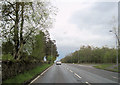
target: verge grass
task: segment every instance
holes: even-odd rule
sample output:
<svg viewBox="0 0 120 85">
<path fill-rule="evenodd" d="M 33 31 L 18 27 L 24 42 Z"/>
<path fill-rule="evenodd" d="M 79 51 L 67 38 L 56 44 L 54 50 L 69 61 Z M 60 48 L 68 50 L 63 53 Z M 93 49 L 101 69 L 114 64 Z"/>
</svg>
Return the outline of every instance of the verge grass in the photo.
<svg viewBox="0 0 120 85">
<path fill-rule="evenodd" d="M 101 64 L 93 66 L 93 67 L 100 69 L 111 71 L 116 72 L 118 72 L 118 67 L 117 66 L 115 67 L 114 68 L 115 64 Z"/>
<path fill-rule="evenodd" d="M 27 71 L 26 71 L 23 73 L 16 75 L 18 76 L 12 77 L 9 79 L 3 81 L 3 85 L 5 83 L 23 83 L 31 79 L 42 72 L 50 66 L 53 64 L 43 64 L 40 66 L 38 66 L 31 70 Z"/>
</svg>

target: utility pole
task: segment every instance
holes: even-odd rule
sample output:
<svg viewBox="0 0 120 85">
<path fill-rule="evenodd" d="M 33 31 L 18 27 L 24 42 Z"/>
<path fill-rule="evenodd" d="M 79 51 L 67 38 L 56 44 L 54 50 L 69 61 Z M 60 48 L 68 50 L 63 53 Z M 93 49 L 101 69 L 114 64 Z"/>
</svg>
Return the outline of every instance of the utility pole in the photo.
<svg viewBox="0 0 120 85">
<path fill-rule="evenodd" d="M 117 49 L 116 53 L 117 51 L 117 55 L 116 58 L 117 56 L 116 60 L 117 65 L 118 67 L 118 52 L 120 44 L 119 38 L 116 32 L 113 32 L 112 30 L 108 31 L 111 32 L 115 34 L 116 40 L 116 51 Z"/>
</svg>

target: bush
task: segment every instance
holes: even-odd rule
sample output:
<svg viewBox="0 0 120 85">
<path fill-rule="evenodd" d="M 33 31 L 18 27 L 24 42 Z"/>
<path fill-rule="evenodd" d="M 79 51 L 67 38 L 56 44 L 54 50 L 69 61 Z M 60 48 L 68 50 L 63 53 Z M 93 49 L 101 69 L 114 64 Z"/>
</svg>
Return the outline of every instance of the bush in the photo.
<svg viewBox="0 0 120 85">
<path fill-rule="evenodd" d="M 32 69 L 37 66 L 44 64 L 40 62 L 36 62 L 22 61 L 13 61 L 15 62 L 11 61 L 2 61 L 2 79 L 4 80 L 12 77 L 17 75 L 21 73 L 25 73 L 24 72 Z"/>
<path fill-rule="evenodd" d="M 10 61 L 14 61 L 14 59 L 12 55 L 10 54 L 6 54 L 2 55 L 2 60 L 5 61 L 9 60 Z"/>
</svg>

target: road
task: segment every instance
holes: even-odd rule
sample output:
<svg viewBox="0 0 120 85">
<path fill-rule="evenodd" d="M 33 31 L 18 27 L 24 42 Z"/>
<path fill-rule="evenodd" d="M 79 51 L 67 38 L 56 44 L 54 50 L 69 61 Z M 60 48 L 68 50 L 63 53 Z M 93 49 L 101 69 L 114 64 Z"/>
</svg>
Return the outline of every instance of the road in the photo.
<svg viewBox="0 0 120 85">
<path fill-rule="evenodd" d="M 34 83 L 84 83 L 90 85 L 92 85 L 94 83 L 112 83 L 116 85 L 115 83 L 119 82 L 118 81 L 118 73 L 114 72 L 107 71 L 103 70 L 97 69 L 89 65 L 72 64 L 63 64 L 62 62 L 62 65 L 55 65 L 55 64 L 48 69 L 48 70 L 44 72 L 38 77 L 31 82 Z"/>
</svg>

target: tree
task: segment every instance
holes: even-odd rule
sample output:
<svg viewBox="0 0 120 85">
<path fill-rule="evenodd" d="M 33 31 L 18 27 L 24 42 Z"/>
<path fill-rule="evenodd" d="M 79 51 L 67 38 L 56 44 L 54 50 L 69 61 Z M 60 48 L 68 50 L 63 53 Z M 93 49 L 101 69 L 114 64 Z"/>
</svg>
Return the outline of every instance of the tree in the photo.
<svg viewBox="0 0 120 85">
<path fill-rule="evenodd" d="M 46 43 L 46 57 L 47 61 L 52 62 L 55 60 L 57 59 L 55 58 L 59 56 L 55 42 L 55 40 L 51 40 L 50 37 Z"/>
<path fill-rule="evenodd" d="M 2 53 L 5 54 L 9 54 L 13 55 L 13 49 L 14 47 L 12 42 L 8 41 L 9 42 L 3 42 L 2 45 Z M 6 48 L 7 48 L 7 49 L 6 50 Z"/>
<path fill-rule="evenodd" d="M 35 58 L 36 56 L 41 62 L 44 58 L 45 54 L 45 50 L 46 40 L 44 32 L 40 31 L 38 35 L 35 36 L 35 41 L 34 45 L 35 43 L 34 48 L 32 52 L 32 54 Z"/>
<path fill-rule="evenodd" d="M 112 48 L 104 47 L 101 48 L 88 46 L 84 47 L 86 46 L 82 46 L 81 48 L 80 46 L 80 50 L 78 50 L 66 56 L 62 59 L 61 60 L 62 62 L 69 63 L 115 63 L 116 61 L 116 49 Z"/>
<path fill-rule="evenodd" d="M 53 14 L 56 12 L 52 9 L 55 7 L 49 5 L 51 4 L 48 2 L 42 2 L 44 1 L 38 2 L 33 2 L 35 3 L 29 2 L 14 2 L 4 1 L 2 7 L 2 17 L 3 15 L 2 22 L 2 34 L 4 41 L 12 40 L 14 47 L 14 58 L 16 59 L 20 59 L 22 57 L 21 55 L 24 50 L 25 50 L 24 46 L 29 46 L 25 44 L 30 44 L 30 40 L 32 44 L 34 40 L 35 39 L 31 37 L 33 37 L 38 34 L 39 34 L 39 30 L 45 30 L 50 27 L 52 23 L 52 19 L 51 14 Z"/>
</svg>

